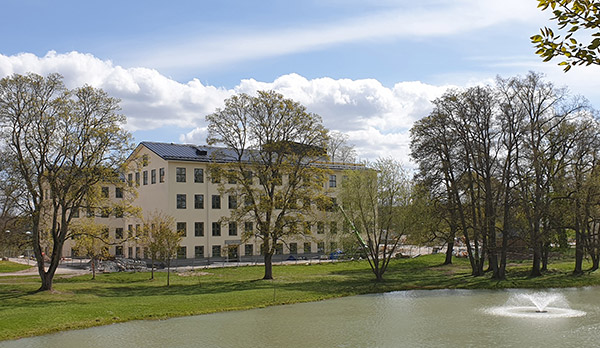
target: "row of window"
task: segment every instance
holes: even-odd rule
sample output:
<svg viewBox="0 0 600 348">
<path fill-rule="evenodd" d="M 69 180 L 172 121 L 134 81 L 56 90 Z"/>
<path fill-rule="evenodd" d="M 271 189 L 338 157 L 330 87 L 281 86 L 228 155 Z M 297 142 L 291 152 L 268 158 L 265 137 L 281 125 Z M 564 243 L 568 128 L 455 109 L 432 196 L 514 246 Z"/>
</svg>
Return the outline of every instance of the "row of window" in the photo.
<svg viewBox="0 0 600 348">
<path fill-rule="evenodd" d="M 176 209 L 187 209 L 187 194 L 176 194 Z M 194 194 L 194 209 L 204 209 L 204 194 Z M 221 209 L 221 195 L 211 195 L 211 205 L 212 209 Z M 228 196 L 228 209 L 237 209 L 237 196 Z"/>
<path fill-rule="evenodd" d="M 136 186 L 140 186 L 140 171 L 135 173 L 129 173 L 127 178 L 128 186 L 132 186 L 134 182 L 135 182 Z M 157 169 L 150 169 L 150 184 L 157 184 Z M 145 170 L 141 172 L 142 181 L 142 185 L 148 185 L 149 181 L 149 171 Z M 159 168 L 158 173 L 158 180 L 161 184 L 165 182 L 165 168 Z M 134 180 L 134 174 L 135 176 L 135 181 Z"/>
<path fill-rule="evenodd" d="M 128 254 L 124 255 L 124 247 L 119 245 L 115 247 L 115 256 L 126 256 L 130 258 L 142 258 L 143 256 L 141 248 L 139 246 L 127 248 Z M 212 257 L 228 257 L 223 252 L 230 253 L 229 248 L 221 245 L 212 245 Z M 194 246 L 194 258 L 199 259 L 206 257 L 205 253 L 204 246 Z M 177 255 L 177 259 L 187 259 L 187 246 L 182 246 L 178 248 Z M 244 244 L 244 256 L 254 256 L 254 245 L 250 244 Z M 309 254 L 313 252 L 311 243 L 306 241 L 303 245 L 303 254 Z M 290 254 L 298 254 L 298 243 L 289 243 L 288 246 Z M 317 242 L 317 253 L 325 253 L 325 242 Z M 283 254 L 283 244 L 279 242 L 276 246 L 276 254 L 281 255 Z M 330 242 L 330 251 L 336 250 L 337 246 L 336 242 Z M 237 257 L 237 246 L 235 252 L 229 255 Z M 147 253 L 147 249 L 143 251 Z M 260 254 L 262 255 L 262 250 Z"/>
</svg>

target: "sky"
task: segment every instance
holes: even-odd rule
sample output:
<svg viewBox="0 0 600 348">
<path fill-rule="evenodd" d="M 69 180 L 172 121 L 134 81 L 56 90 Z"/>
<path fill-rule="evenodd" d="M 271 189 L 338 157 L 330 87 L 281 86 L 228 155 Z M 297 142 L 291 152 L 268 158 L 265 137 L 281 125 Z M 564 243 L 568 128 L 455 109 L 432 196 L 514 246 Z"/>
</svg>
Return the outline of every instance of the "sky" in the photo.
<svg viewBox="0 0 600 348">
<path fill-rule="evenodd" d="M 326 128 L 347 134 L 360 159 L 374 160 L 379 157 L 393 157 L 410 166 L 409 131 L 413 123 L 432 112 L 431 101 L 441 96 L 449 88 L 460 88 L 493 83 L 496 76 L 509 77 L 535 71 L 545 74 L 547 80 L 587 98 L 594 107 L 600 107 L 600 66 L 577 67 L 565 74 L 555 61 L 545 63 L 537 56 L 529 38 L 545 26 L 553 27 L 550 13 L 537 10 L 537 0 L 482 1 L 478 0 L 314 0 L 292 1 L 282 0 L 158 1 L 4 0 L 0 5 L 0 78 L 16 73 L 61 73 L 68 88 L 86 85 L 101 88 L 121 100 L 122 113 L 127 116 L 126 128 L 131 131 L 136 142 L 147 141 L 205 144 L 206 134 L 205 116 L 223 105 L 226 98 L 238 93 L 254 93 L 258 90 L 274 90 L 303 104 L 310 112 L 319 113 Z"/>
</svg>

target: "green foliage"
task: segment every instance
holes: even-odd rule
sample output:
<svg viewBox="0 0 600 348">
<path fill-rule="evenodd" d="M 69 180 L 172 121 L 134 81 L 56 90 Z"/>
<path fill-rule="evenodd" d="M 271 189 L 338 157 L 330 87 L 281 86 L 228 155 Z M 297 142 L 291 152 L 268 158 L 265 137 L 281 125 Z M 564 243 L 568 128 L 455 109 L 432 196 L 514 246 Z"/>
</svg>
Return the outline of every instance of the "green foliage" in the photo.
<svg viewBox="0 0 600 348">
<path fill-rule="evenodd" d="M 594 0 L 538 0 L 538 7 L 544 11 L 550 8 L 554 16 L 550 19 L 556 21 L 559 30 L 564 32 L 564 38 L 547 27 L 541 29 L 541 34 L 532 36 L 531 40 L 537 49 L 536 53 L 547 61 L 561 55 L 566 58 L 558 64 L 564 67 L 564 72 L 569 71 L 572 66 L 579 65 L 600 64 L 600 4 Z M 573 35 L 581 30 L 587 31 L 582 36 L 587 38 L 582 42 Z"/>
<path fill-rule="evenodd" d="M 2 152 L 7 155 L 5 159 L 23 189 L 22 199 L 26 202 L 27 216 L 30 220 L 34 251 L 38 264 L 40 276 L 43 281 L 41 290 L 51 290 L 53 276 L 61 256 L 60 252 L 69 232 L 69 225 L 76 212 L 88 202 L 94 202 L 92 190 L 100 183 L 120 185 L 119 169 L 131 149 L 130 134 L 122 128 L 126 117 L 119 113 L 119 100 L 110 97 L 102 90 L 87 86 L 70 90 L 65 87 L 59 74 L 51 74 L 45 77 L 34 74 L 21 75 L 15 74 L 0 80 L 0 135 Z M 48 269 L 43 268 L 42 250 L 46 246 L 53 251 Z"/>
<path fill-rule="evenodd" d="M 159 212 L 154 212 L 147 217 L 144 222 L 141 236 L 138 236 L 140 244 L 146 246 L 148 254 L 153 261 L 156 259 L 163 261 L 167 264 L 167 286 L 170 286 L 170 266 L 171 262 L 176 256 L 182 237 L 181 232 L 173 229 L 175 222 L 174 218 Z M 154 278 L 154 269 L 152 269 L 152 278 Z"/>
<path fill-rule="evenodd" d="M 220 191 L 236 199 L 237 204 L 231 211 L 230 221 L 236 221 L 241 225 L 248 221 L 254 224 L 252 230 L 245 230 L 242 238 L 247 239 L 255 237 L 262 241 L 265 260 L 265 279 L 272 279 L 271 258 L 275 252 L 278 242 L 284 241 L 287 237 L 303 233 L 304 229 L 296 228 L 313 212 L 312 203 L 323 199 L 324 192 L 323 187 L 328 171 L 320 163 L 326 159 L 325 149 L 328 138 L 320 116 L 308 112 L 304 106 L 273 91 L 259 91 L 257 96 L 242 94 L 233 96 L 225 101 L 225 107 L 205 117 L 208 123 L 208 144 L 222 144 L 227 149 L 217 154 L 221 161 L 211 166 L 211 175 L 220 178 Z M 223 159 L 229 163 L 223 164 Z"/>
</svg>

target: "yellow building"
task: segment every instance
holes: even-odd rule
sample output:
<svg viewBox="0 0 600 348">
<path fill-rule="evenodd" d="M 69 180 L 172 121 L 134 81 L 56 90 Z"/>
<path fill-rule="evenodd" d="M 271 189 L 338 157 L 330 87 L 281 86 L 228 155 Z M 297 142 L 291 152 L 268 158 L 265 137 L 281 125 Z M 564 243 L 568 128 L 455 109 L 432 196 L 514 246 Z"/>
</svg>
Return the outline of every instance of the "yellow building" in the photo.
<svg viewBox="0 0 600 348">
<path fill-rule="evenodd" d="M 259 261 L 263 259 L 260 255 L 261 243 L 260 239 L 242 240 L 242 229 L 247 228 L 234 221 L 227 221 L 231 211 L 236 203 L 236 198 L 221 194 L 218 183 L 214 183 L 209 176 L 209 163 L 219 161 L 218 157 L 213 155 L 214 151 L 223 149 L 206 146 L 150 142 L 141 142 L 130 157 L 139 160 L 131 163 L 125 177 L 126 181 L 136 186 L 138 195 L 133 204 L 139 207 L 145 217 L 156 211 L 173 217 L 176 224 L 173 228 L 184 233 L 178 255 L 179 263 L 186 263 L 182 260 L 230 260 Z M 276 248 L 280 260 L 292 254 L 295 258 L 311 257 L 337 250 L 338 222 L 330 217 L 331 213 L 322 212 L 311 225 L 311 236 L 298 236 L 293 240 L 287 240 Z M 109 248 L 112 255 L 133 258 L 143 258 L 143 249 L 137 242 L 136 233 L 141 227 L 141 219 L 128 217 L 120 218 L 112 216 L 105 220 L 100 218 L 98 222 L 107 224 L 110 234 L 116 241 L 123 240 L 122 244 Z M 357 167 L 353 164 L 341 164 L 325 163 L 331 172 L 326 187 L 333 198 L 342 178 L 342 171 Z M 110 197 L 117 194 L 114 187 L 108 188 Z"/>
</svg>

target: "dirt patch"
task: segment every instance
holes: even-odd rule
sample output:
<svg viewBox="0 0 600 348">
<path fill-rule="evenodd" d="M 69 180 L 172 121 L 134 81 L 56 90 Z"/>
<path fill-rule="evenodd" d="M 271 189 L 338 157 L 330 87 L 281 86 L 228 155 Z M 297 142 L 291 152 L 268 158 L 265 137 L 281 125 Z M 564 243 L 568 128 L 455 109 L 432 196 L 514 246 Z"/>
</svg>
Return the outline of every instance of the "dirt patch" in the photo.
<svg viewBox="0 0 600 348">
<path fill-rule="evenodd" d="M 178 276 L 186 277 L 195 276 L 204 276 L 213 275 L 213 273 L 205 272 L 202 271 L 198 272 L 194 272 L 190 271 L 192 272 L 187 272 L 177 273 Z"/>
</svg>

